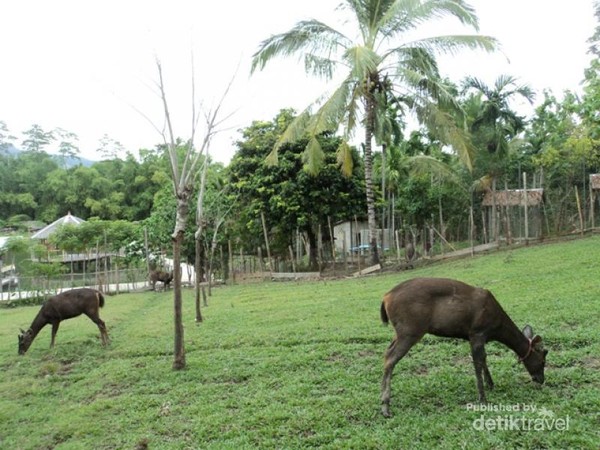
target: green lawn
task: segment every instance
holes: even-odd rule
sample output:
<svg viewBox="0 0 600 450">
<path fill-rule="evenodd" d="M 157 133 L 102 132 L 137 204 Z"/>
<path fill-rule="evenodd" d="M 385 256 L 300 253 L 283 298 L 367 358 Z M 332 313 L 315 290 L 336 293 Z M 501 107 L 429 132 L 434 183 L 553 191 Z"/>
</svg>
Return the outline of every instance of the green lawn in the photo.
<svg viewBox="0 0 600 450">
<path fill-rule="evenodd" d="M 130 449 L 147 447 L 151 449 L 339 448 L 358 449 L 434 449 L 574 448 L 596 449 L 600 448 L 600 238 L 595 237 L 558 244 L 544 245 L 437 264 L 422 269 L 362 278 L 317 282 L 256 284 L 215 288 L 201 326 L 194 324 L 193 293 L 185 291 L 184 306 L 187 370 L 171 371 L 173 340 L 172 293 L 142 293 L 109 297 L 101 313 L 113 342 L 106 350 L 100 346 L 98 329 L 85 316 L 62 322 L 55 349 L 49 351 L 50 329 L 45 327 L 25 356 L 17 356 L 17 329 L 28 327 L 39 307 L 0 309 L 0 449 Z M 473 411 L 477 394 L 468 343 L 427 336 L 397 365 L 392 383 L 392 419 L 381 417 L 379 401 L 383 354 L 393 336 L 393 328 L 380 325 L 379 306 L 384 293 L 402 280 L 417 276 L 441 276 L 455 278 L 490 289 L 520 328 L 530 322 L 549 350 L 545 386 L 537 388 L 511 351 L 496 343 L 488 344 L 488 363 L 497 388 L 487 394 L 490 405 L 500 411 Z M 521 429 L 528 420 L 530 430 Z M 517 405 L 519 411 L 505 411 Z"/>
</svg>

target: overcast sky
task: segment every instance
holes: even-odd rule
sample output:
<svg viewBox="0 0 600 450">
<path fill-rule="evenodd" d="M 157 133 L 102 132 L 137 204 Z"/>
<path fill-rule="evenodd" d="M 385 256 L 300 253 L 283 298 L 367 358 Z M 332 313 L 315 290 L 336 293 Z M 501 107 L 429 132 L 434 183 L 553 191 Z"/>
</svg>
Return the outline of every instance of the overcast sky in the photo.
<svg viewBox="0 0 600 450">
<path fill-rule="evenodd" d="M 223 125 L 224 130 L 211 146 L 211 154 L 216 160 L 228 162 L 235 150 L 233 143 L 239 136 L 236 130 L 246 127 L 254 120 L 271 120 L 280 109 L 290 107 L 300 111 L 328 89 L 326 85 L 305 75 L 302 65 L 295 60 L 268 65 L 264 71 L 250 76 L 250 60 L 260 41 L 273 34 L 286 31 L 301 19 L 316 18 L 339 28 L 334 10 L 340 0 L 237 0 L 226 2 L 211 2 L 195 0 L 106 0 L 100 1 L 21 0 L 0 2 L 0 54 L 3 60 L 0 75 L 0 118 L 18 138 L 17 147 L 22 140 L 21 132 L 37 124 L 47 131 L 59 127 L 78 135 L 81 156 L 96 160 L 100 137 L 106 134 L 135 155 L 140 147 L 152 148 L 163 140 L 151 124 L 161 127 L 161 105 L 154 86 L 156 78 L 155 56 L 162 61 L 169 103 L 174 117 L 176 133 L 183 138 L 190 137 L 190 116 L 191 56 L 194 52 L 197 94 L 206 107 L 215 106 L 232 78 L 232 89 L 222 107 L 223 115 L 233 114 Z M 596 25 L 591 0 L 573 0 L 567 3 L 554 0 L 471 0 L 480 20 L 480 33 L 496 37 L 501 42 L 502 52 L 490 55 L 465 51 L 460 57 L 440 59 L 443 74 L 458 82 L 466 75 L 476 76 L 491 84 L 501 74 L 513 75 L 537 90 L 550 89 L 559 96 L 566 89 L 579 91 L 584 69 L 589 65 L 588 42 Z M 472 32 L 468 29 L 443 24 L 427 32 L 431 35 Z"/>
</svg>

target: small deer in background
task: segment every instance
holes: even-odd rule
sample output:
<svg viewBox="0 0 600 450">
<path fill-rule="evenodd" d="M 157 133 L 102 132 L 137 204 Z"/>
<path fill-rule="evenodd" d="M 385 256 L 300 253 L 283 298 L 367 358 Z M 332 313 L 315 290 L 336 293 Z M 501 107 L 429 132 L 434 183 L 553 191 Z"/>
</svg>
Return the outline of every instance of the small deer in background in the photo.
<svg viewBox="0 0 600 450">
<path fill-rule="evenodd" d="M 63 292 L 50 298 L 44 303 L 27 331 L 21 330 L 21 334 L 18 337 L 18 352 L 21 356 L 26 352 L 42 328 L 48 324 L 52 324 L 51 343 L 50 348 L 54 346 L 56 333 L 62 320 L 73 318 L 83 314 L 87 315 L 98 326 L 101 336 L 102 344 L 106 345 L 109 341 L 105 323 L 100 318 L 98 309 L 104 306 L 104 297 L 99 291 L 87 288 L 80 288 Z"/>
<path fill-rule="evenodd" d="M 480 402 L 485 403 L 486 399 L 483 384 L 484 377 L 488 388 L 493 389 L 493 383 L 486 361 L 485 343 L 489 341 L 498 341 L 515 352 L 536 383 L 543 384 L 545 360 L 548 351 L 543 349 L 541 336 L 534 336 L 532 328 L 528 325 L 521 332 L 488 290 L 477 288 L 455 280 L 440 278 L 416 278 L 403 282 L 384 295 L 380 311 L 382 320 L 386 325 L 390 320 L 397 334 L 386 352 L 385 357 L 381 399 L 383 416 L 389 417 L 390 392 L 391 378 L 394 367 L 401 358 L 427 333 L 438 336 L 464 339 L 469 341 L 474 365 Z"/>
<path fill-rule="evenodd" d="M 158 281 L 162 282 L 165 290 L 169 287 L 170 284 L 173 279 L 173 271 L 169 272 L 162 271 L 158 270 L 151 271 L 149 276 L 151 285 L 152 286 L 152 290 L 156 290 L 156 282 Z"/>
</svg>

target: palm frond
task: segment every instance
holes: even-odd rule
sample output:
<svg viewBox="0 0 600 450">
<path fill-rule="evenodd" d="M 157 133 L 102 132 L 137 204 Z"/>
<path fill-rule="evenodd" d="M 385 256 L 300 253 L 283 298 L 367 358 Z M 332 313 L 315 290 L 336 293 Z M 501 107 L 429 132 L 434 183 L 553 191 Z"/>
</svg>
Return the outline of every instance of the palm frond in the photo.
<svg viewBox="0 0 600 450">
<path fill-rule="evenodd" d="M 404 71 L 412 71 L 421 75 L 433 76 L 432 75 L 438 76 L 439 71 L 435 55 L 426 47 L 402 46 L 389 50 L 384 57 L 386 59 L 392 57 L 396 59 L 395 67 L 396 69 L 395 75 L 402 78 Z"/>
<path fill-rule="evenodd" d="M 434 36 L 412 41 L 405 45 L 417 48 L 423 48 L 434 54 L 445 54 L 454 55 L 458 54 L 459 50 L 467 49 L 474 50 L 482 50 L 488 52 L 496 50 L 499 46 L 499 42 L 494 38 L 490 36 L 478 35 L 445 35 L 443 36 Z"/>
<path fill-rule="evenodd" d="M 485 175 L 480 178 L 474 181 L 471 188 L 473 191 L 480 192 L 486 191 L 490 189 L 491 189 L 492 184 L 493 180 L 493 176 L 489 175 Z"/>
<path fill-rule="evenodd" d="M 278 164 L 278 147 L 274 147 L 265 159 L 265 164 L 268 166 L 277 166 Z"/>
<path fill-rule="evenodd" d="M 433 157 L 426 155 L 417 155 L 407 159 L 406 163 L 413 175 L 419 175 L 430 174 L 434 176 L 438 179 L 447 182 L 451 182 L 459 186 L 463 186 L 463 183 L 458 173 L 447 164 Z"/>
<path fill-rule="evenodd" d="M 304 57 L 304 61 L 305 69 L 306 73 L 314 75 L 321 78 L 330 79 L 332 78 L 336 67 L 338 64 L 337 62 L 329 58 L 321 57 L 315 54 L 307 53 Z"/>
<path fill-rule="evenodd" d="M 341 171 L 344 176 L 349 177 L 352 175 L 354 164 L 352 152 L 350 146 L 346 140 L 342 140 L 339 145 L 337 150 L 336 159 Z"/>
<path fill-rule="evenodd" d="M 348 49 L 344 54 L 344 59 L 351 68 L 351 74 L 355 79 L 360 80 L 366 79 L 368 75 L 377 71 L 377 68 L 381 61 L 380 57 L 378 54 L 368 47 L 359 45 L 360 46 L 354 46 Z"/>
<path fill-rule="evenodd" d="M 323 150 L 316 136 L 312 136 L 309 140 L 307 145 L 303 154 L 304 170 L 306 170 L 309 174 L 314 176 L 318 174 L 321 168 L 323 167 L 325 158 Z"/>
<path fill-rule="evenodd" d="M 421 24 L 446 17 L 453 17 L 457 19 L 464 25 L 471 26 L 475 31 L 479 31 L 479 24 L 475 11 L 469 4 L 462 0 L 397 0 L 392 2 L 386 10 L 378 25 L 387 38 L 402 33 L 415 29 Z"/>
<path fill-rule="evenodd" d="M 463 127 L 458 125 L 454 116 L 448 112 L 439 108 L 433 103 L 419 106 L 416 111 L 421 122 L 424 123 L 432 135 L 443 143 L 451 146 L 459 158 L 470 172 L 472 169 L 473 156 L 475 152 L 467 130 Z"/>
<path fill-rule="evenodd" d="M 303 52 L 321 55 L 325 58 L 340 47 L 342 48 L 351 46 L 351 41 L 341 33 L 321 22 L 316 20 L 299 21 L 290 31 L 284 33 L 273 35 L 260 43 L 259 48 L 252 57 L 251 73 L 258 69 L 262 70 L 271 59 L 278 57 L 288 57 Z"/>
<path fill-rule="evenodd" d="M 479 29 L 479 22 L 475 13 L 475 9 L 463 0 L 425 0 L 415 12 L 412 20 L 417 24 L 421 24 L 425 21 L 430 21 L 433 19 L 441 19 L 450 16 L 458 19 L 461 24 L 471 27 L 477 32 Z"/>
<path fill-rule="evenodd" d="M 311 119 L 311 108 L 310 106 L 291 121 L 276 143 L 273 150 L 269 156 L 270 159 L 276 161 L 277 150 L 284 144 L 295 142 L 306 136 L 306 132 L 308 124 Z M 272 158 L 271 154 L 275 154 Z"/>
<path fill-rule="evenodd" d="M 322 133 L 328 131 L 336 132 L 343 120 L 347 110 L 348 105 L 352 103 L 348 100 L 352 95 L 352 89 L 356 84 L 350 81 L 341 84 L 324 102 L 312 116 L 306 125 L 306 129 L 310 134 L 314 136 Z"/>
</svg>

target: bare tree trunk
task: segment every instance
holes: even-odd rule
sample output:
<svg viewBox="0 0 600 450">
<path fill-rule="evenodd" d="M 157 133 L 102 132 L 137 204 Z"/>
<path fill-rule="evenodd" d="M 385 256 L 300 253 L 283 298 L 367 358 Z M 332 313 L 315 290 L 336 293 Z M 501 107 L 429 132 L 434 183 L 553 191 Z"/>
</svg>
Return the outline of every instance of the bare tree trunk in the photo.
<svg viewBox="0 0 600 450">
<path fill-rule="evenodd" d="M 204 160 L 205 165 L 203 173 L 205 174 L 208 161 L 209 146 L 219 124 L 217 120 L 222 103 L 231 86 L 230 82 L 215 110 L 209 111 L 205 114 L 207 128 L 200 148 L 197 152 L 195 148 L 196 129 L 199 117 L 196 111 L 195 85 L 194 80 L 195 74 L 192 56 L 192 119 L 191 134 L 185 145 L 180 144 L 175 136 L 168 105 L 161 62 L 157 58 L 156 63 L 159 79 L 157 85 L 159 89 L 164 115 L 164 123 L 160 128 L 150 121 L 154 128 L 163 138 L 170 164 L 174 195 L 177 202 L 176 218 L 174 230 L 172 235 L 174 272 L 173 288 L 174 294 L 174 353 L 173 370 L 179 370 L 185 368 L 184 331 L 182 317 L 181 255 L 181 248 L 188 219 L 189 211 L 189 203 L 192 192 L 192 188 L 198 173 L 202 155 L 206 156 Z M 180 149 L 185 149 L 182 161 Z M 201 233 L 197 233 L 196 238 L 199 239 Z"/>
<path fill-rule="evenodd" d="M 330 216 L 328 216 L 328 224 L 330 235 L 331 248 L 332 256 L 332 263 L 333 273 L 335 276 L 336 266 L 336 256 L 335 239 L 332 225 Z"/>
<path fill-rule="evenodd" d="M 201 254 L 201 243 L 199 239 L 195 239 L 195 261 L 194 265 L 195 271 L 195 316 L 196 314 L 195 321 L 198 323 L 202 322 L 203 318 L 201 313 L 200 298 L 200 284 L 202 280 L 202 267 L 201 263 L 202 259 Z"/>
<path fill-rule="evenodd" d="M 184 330 L 182 318 L 182 299 L 181 276 L 181 259 L 180 252 L 183 239 L 183 231 L 178 232 L 173 240 L 173 258 L 174 262 L 173 273 L 174 278 L 173 282 L 174 296 L 174 360 L 172 366 L 174 370 L 180 370 L 186 367 L 184 340 Z"/>
<path fill-rule="evenodd" d="M 492 206 L 491 225 L 490 223 L 491 231 L 491 237 L 490 241 L 498 243 L 498 237 L 499 237 L 497 220 L 496 203 L 496 180 L 495 176 L 492 180 Z"/>
<path fill-rule="evenodd" d="M 527 246 L 529 243 L 529 232 L 528 203 L 527 180 L 527 174 L 525 171 L 523 174 L 523 180 L 524 202 L 524 217 L 525 223 L 524 227 L 525 235 L 525 242 Z"/>
<path fill-rule="evenodd" d="M 506 233 L 507 245 L 510 246 L 512 245 L 512 233 L 510 221 L 509 207 L 508 194 L 509 196 L 508 190 L 508 186 L 506 180 L 505 181 L 506 202 L 504 210 L 506 225 Z"/>
<path fill-rule="evenodd" d="M 149 278 L 150 272 L 150 258 L 148 242 L 148 233 L 146 225 L 144 228 L 144 243 L 146 262 L 147 275 Z"/>
</svg>

